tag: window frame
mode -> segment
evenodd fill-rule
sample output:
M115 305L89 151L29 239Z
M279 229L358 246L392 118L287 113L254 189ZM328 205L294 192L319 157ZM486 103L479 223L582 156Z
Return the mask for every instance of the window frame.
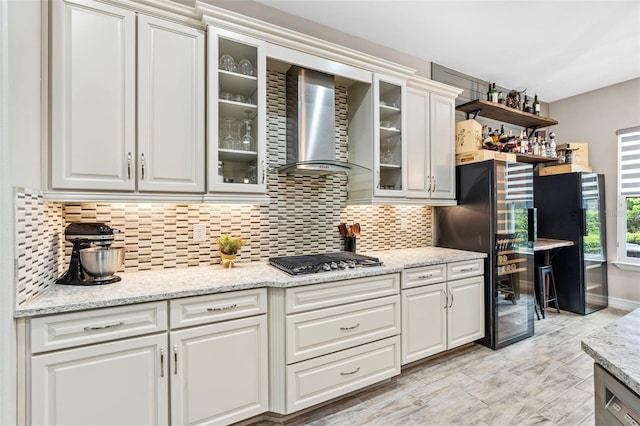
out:
M617 204L618 208L617 221L617 261L615 263L619 268L627 270L640 271L640 257L631 257L627 255L627 198L632 197L640 197L640 192L633 192L623 193L622 182L622 162L623 158L622 149L622 142L623 138L634 137L640 141L640 126L636 127L623 129L617 131ZM633 168L640 172L640 164Z

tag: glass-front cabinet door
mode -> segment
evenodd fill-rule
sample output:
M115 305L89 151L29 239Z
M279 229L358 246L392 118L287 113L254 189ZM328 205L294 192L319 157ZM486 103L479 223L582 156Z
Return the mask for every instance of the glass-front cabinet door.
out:
M404 196L406 188L406 173L405 169L406 161L405 135L406 123L406 82L402 80L384 76L374 75L374 161L375 169L374 196Z
M266 70L265 43L260 40L210 26L207 30L208 34L208 192L265 194L266 190Z

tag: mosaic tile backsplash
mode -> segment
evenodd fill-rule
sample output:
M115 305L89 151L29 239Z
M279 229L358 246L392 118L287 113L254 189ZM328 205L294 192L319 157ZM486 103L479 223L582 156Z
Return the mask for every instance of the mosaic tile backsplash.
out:
M432 208L427 206L347 206L347 176L341 174L318 177L282 176L274 173L268 176L267 187L270 200L269 205L129 203L63 203L43 202L42 196L32 191L18 191L16 196L18 257L18 305L23 304L54 283L59 273L65 270L71 250L70 244L64 243L64 228L70 223L80 221L105 222L122 233L116 234L114 246L124 246L126 250L124 271L129 272L156 269L214 265L220 262L214 239L223 233L244 237L248 244L239 251L238 262L265 261L271 256L337 251L345 249L337 228L340 223L361 223L361 235L357 242L357 252L429 246L432 240ZM284 164L286 134L285 73L268 72L267 125L267 161L270 168ZM336 86L336 157L341 160L347 160L347 89ZM200 243L192 242L194 224L206 224L207 241ZM406 220L407 230L401 231L402 219Z

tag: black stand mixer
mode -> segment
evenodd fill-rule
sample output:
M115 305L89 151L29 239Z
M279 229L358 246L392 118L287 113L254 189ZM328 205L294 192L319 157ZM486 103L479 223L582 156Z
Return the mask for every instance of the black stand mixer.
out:
M104 268L109 268L109 265L100 265L98 260L98 268L101 272L92 274L88 271L95 271L96 265L83 265L81 251L88 249L92 250L92 244L98 247L94 253L107 252L114 240L114 233L120 232L103 223L79 223L69 224L65 230L65 237L66 241L73 243L73 246L68 270L56 281L56 284L81 285L97 285L113 283L121 280L121 278L111 273L104 274ZM122 252L122 258L124 255L124 249L115 249ZM113 268L114 273L119 265Z

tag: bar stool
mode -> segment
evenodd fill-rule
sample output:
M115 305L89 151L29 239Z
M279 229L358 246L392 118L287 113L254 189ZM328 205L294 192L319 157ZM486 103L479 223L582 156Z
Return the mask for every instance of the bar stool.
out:
M555 302L555 307L558 313L560 313L555 282L552 265L543 265L537 267L537 279L535 283L536 297L543 318L545 318L545 313L547 305L552 302Z

